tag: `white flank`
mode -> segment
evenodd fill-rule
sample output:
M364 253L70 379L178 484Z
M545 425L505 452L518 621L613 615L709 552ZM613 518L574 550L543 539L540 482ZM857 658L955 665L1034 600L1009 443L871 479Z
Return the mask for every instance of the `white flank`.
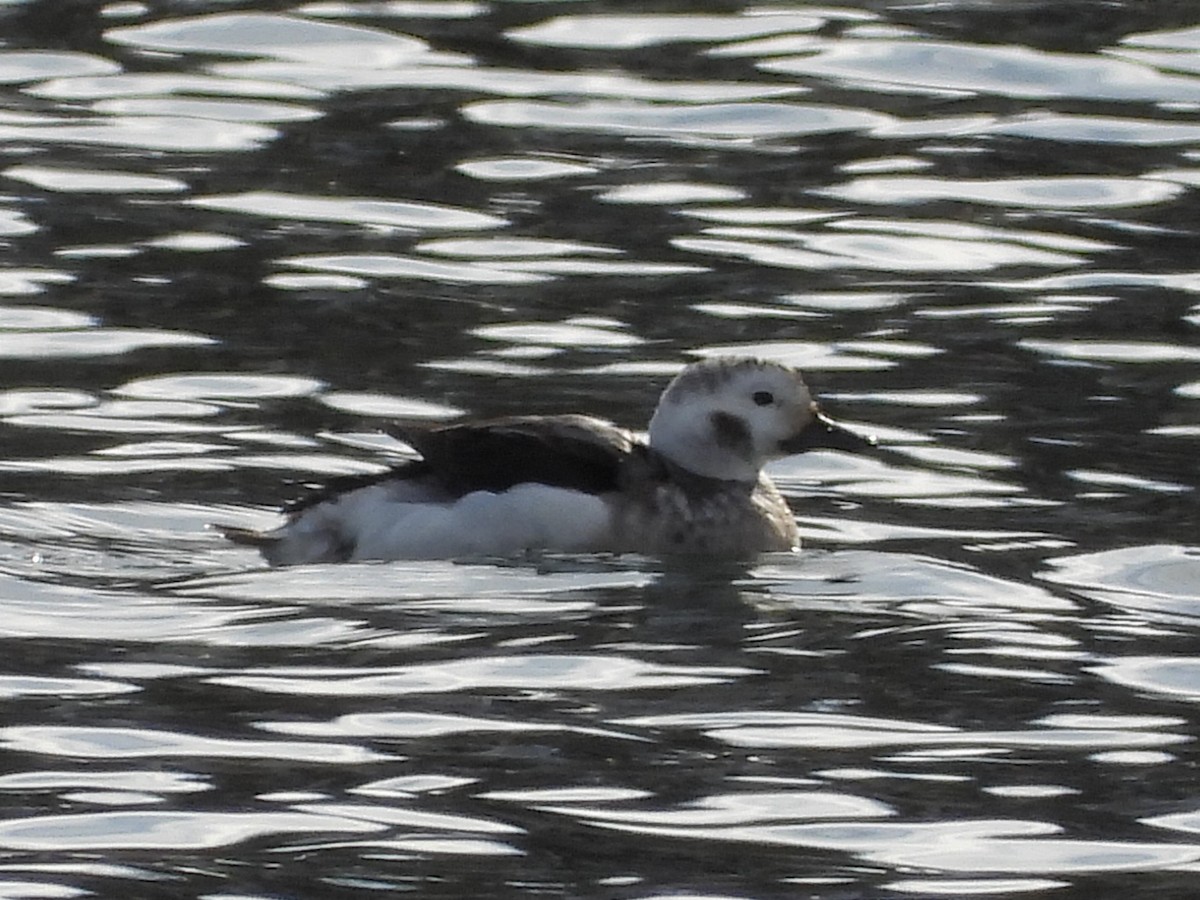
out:
M452 503L397 502L378 486L353 491L338 502L314 507L301 518L336 519L338 533L353 540L352 560L441 558L476 555L507 555L535 548L568 551L600 549L608 542L609 506L595 495L530 482L501 493L475 491Z

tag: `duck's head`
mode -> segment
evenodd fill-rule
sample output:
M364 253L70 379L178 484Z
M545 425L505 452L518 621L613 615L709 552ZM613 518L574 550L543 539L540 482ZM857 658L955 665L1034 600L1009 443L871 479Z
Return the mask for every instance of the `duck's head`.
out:
M813 399L799 371L777 363L751 358L713 358L689 365L666 387L649 425L650 446L675 464L702 476L726 480L756 481L763 465L773 459L817 448L852 449L870 444L872 440L858 436L827 418Z

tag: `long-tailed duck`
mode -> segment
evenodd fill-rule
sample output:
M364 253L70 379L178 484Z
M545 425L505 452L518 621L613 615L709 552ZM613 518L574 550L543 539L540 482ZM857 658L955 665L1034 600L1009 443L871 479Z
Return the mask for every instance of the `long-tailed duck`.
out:
M379 474L345 479L285 510L288 521L269 532L224 527L227 538L258 548L271 565L364 560L426 559L511 554L534 550L704 554L742 558L764 551L792 549L798 545L797 527L788 506L762 468L770 460L820 447L847 449L870 442L829 420L815 403L799 372L777 363L745 358L717 358L690 364L667 386L649 423L648 442L606 421L583 415L518 416L406 431L399 435L422 456Z

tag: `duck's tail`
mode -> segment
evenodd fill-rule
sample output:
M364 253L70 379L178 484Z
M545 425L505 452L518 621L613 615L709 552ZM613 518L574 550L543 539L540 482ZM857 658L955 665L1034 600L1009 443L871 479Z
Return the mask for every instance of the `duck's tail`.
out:
M300 516L273 530L260 531L233 525L215 524L211 526L232 543L257 549L270 566L284 566L308 563L341 562L348 560L350 548L341 537L338 530L318 516Z
M232 543L264 550L277 544L282 539L276 532L263 532L237 526L214 523L211 527Z
M259 531L238 526L214 523L211 527L232 543L253 548L259 551L269 565L276 566L305 561L287 558L291 555L284 552L286 548L284 530Z

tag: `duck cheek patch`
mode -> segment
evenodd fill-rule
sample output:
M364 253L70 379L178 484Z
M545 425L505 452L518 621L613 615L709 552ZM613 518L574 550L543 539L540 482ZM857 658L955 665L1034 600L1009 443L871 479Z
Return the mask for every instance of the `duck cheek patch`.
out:
M753 443L750 430L745 420L737 416L724 412L716 412L710 415L710 420L717 445L721 448L732 452L744 458L750 458L753 454Z

